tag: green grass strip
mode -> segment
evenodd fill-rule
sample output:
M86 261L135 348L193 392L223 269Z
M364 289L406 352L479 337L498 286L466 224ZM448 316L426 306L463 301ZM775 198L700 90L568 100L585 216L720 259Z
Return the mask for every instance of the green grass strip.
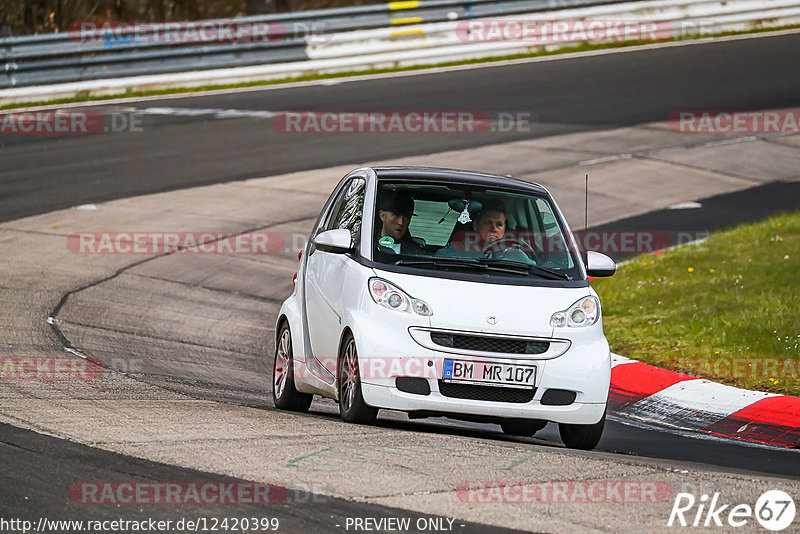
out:
M614 352L661 367L750 389L800 395L800 230L800 212L778 215L759 223L747 224L711 235L706 241L670 250L661 255L641 256L622 266L613 278L593 280L592 284L602 299L605 331Z

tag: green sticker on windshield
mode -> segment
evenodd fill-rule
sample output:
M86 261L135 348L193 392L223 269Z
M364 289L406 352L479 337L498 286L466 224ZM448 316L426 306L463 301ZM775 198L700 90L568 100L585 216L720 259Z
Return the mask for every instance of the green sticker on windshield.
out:
M394 244L394 242L393 238L389 236L384 236L386 237L382 237L379 241L379 244L383 246L390 246Z

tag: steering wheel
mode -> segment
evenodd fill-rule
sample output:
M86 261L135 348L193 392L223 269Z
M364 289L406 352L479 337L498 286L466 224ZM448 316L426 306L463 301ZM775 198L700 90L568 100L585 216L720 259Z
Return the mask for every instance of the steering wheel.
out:
M509 235L505 235L497 240L486 243L480 252L487 253L508 252L519 251L525 254L531 259L535 261L537 260L537 252L530 244Z

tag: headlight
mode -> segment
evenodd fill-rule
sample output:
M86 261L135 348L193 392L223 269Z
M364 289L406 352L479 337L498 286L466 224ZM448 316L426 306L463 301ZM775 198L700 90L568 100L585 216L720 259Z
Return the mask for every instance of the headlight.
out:
M429 316L433 315L432 309L427 303L419 299L415 299L394 285L380 278L371 278L368 283L370 295L375 302L384 307L392 310L411 313L412 312L422 316Z
M551 317L550 326L555 327L583 327L592 325L596 323L600 316L600 308L598 299L592 295L579 300L566 310L554 313Z

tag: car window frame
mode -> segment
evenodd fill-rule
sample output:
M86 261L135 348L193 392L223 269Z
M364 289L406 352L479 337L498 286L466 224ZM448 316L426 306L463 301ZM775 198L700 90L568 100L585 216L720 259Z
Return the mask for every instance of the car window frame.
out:
M348 197L349 190L356 181L360 181L364 184L359 195L363 197L359 215L359 229L354 233L350 228L351 236L351 244L354 244L360 237L361 229L363 225L364 213L364 205L366 198L366 193L367 183L366 179L360 176L353 176L344 185L331 208L326 221L323 231L333 230L339 218L343 206Z
M365 223L371 232L371 222L364 219L364 214L373 201L372 189L377 178L373 168L363 167L354 170L344 176L332 191L322 208L315 222L310 236L304 248L304 259L316 252L317 248L314 244L314 239L321 233L325 231L333 213L338 213L338 204L343 191L348 187L352 179L359 177L365 181L365 199L362 208L362 221L360 232L363 233ZM363 253L363 248L360 244L361 236L359 235L356 240L353 252L346 254L352 258L358 260L365 257Z

